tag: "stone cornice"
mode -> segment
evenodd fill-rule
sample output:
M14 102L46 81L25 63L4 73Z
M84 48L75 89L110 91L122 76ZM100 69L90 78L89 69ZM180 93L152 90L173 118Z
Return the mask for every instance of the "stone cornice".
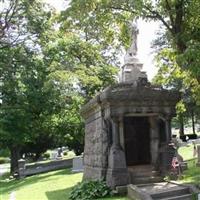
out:
M133 112L136 110L135 112L144 112L143 110L147 109L148 112L152 111L160 112L164 110L170 110L174 112L174 108L176 104L180 99L180 94L176 91L172 90L168 90L161 88L152 86L149 84L145 85L141 85L137 83L121 83L108 87L85 105L81 108L81 115L85 118L98 110L103 110L111 108L115 110L120 107L124 107L124 111L128 107L132 107Z

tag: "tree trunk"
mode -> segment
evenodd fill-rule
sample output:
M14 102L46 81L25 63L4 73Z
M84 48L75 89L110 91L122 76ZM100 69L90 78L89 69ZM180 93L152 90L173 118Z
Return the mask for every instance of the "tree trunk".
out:
M184 115L180 114L179 119L179 132L180 136L184 136L184 123L183 116Z
M42 153L41 152L37 152L34 157L34 161L38 161Z
M20 158L20 151L19 147L15 146L11 146L13 147L10 147L11 157L11 162L10 166L11 164L10 169L10 174L13 175L17 172L18 172L19 168L18 165L18 161Z
M193 134L196 134L195 127L195 118L193 110L191 112L192 124Z

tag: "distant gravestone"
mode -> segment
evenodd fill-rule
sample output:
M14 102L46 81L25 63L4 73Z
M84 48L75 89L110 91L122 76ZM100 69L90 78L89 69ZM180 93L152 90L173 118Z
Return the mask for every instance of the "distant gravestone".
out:
M62 157L62 148L58 148L57 153L57 157Z
M57 156L57 152L53 151L51 154L51 158L52 160L56 160Z
M19 159L21 160L18 160L19 171L18 172L18 176L19 180L20 178L24 178L25 176L25 169L26 171L25 160L23 159Z
M74 158L73 159L73 165L72 172L83 172L83 160L82 156L78 156Z

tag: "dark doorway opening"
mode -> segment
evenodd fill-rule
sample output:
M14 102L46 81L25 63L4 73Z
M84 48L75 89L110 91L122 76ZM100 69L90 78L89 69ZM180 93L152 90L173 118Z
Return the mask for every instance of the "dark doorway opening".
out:
M150 127L148 117L125 117L124 120L124 133L125 149L127 166L138 165L149 164L151 163L150 144Z

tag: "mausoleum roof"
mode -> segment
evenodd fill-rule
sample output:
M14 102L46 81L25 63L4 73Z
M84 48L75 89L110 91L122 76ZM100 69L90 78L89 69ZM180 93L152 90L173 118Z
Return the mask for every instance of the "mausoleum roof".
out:
M109 109L110 115L112 112L112 110L115 110L115 113L127 114L128 113L160 113L165 112L169 114L175 115L175 108L176 104L180 99L180 93L174 90L169 90L158 87L153 86L148 83L143 83L142 80L135 83L120 83L108 87L85 105L81 108L81 113L84 118L87 118L88 114L99 108L104 109Z

